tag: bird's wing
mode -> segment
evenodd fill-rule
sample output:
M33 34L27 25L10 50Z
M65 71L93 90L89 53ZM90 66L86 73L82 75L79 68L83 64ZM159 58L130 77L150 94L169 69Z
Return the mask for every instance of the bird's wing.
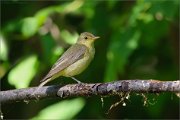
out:
M56 62L52 67L48 74L44 77L45 78L40 81L41 82L42 82L49 78L50 78L54 75L63 70L80 59L83 57L87 49L88 48L84 45L80 44L75 44L69 48Z

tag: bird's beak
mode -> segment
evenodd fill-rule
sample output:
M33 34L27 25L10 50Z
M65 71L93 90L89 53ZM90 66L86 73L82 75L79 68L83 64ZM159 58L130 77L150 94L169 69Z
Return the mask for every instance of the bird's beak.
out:
M98 36L95 36L93 39L95 40L101 37Z

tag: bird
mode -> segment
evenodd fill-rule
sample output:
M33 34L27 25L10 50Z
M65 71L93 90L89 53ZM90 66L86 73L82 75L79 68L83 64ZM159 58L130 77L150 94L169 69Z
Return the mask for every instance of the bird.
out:
M47 83L53 80L58 77L62 76L66 77L70 77L74 80L79 83L81 83L80 81L73 77L83 72L89 65L92 60L93 60L95 52L94 43L94 41L101 37L97 36L96 36L91 33L87 32L82 32L78 38L77 42L64 52L64 54L57 60L48 73L40 82L41 82L36 91Z

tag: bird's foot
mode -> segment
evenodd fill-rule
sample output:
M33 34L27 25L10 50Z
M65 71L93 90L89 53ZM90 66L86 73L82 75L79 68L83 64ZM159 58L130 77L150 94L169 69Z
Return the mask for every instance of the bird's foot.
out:
M70 77L77 82L79 84L84 84L82 82L73 77Z

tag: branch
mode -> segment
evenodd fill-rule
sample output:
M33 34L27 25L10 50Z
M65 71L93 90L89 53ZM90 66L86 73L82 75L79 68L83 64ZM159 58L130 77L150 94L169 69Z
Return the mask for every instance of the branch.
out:
M53 98L58 97L62 98L76 96L85 96L87 97L95 95L104 96L117 95L121 92L129 92L148 93L171 92L177 93L180 92L180 80L172 81L168 81L148 80L122 80L113 82L105 83L93 83L89 84L85 83L79 84L71 84L62 86L59 85L45 86L41 88L33 95L32 94L37 88L38 87L33 87L29 88L12 90L4 91L0 91L0 102L3 103L19 102L21 101L28 102L29 100L33 100L49 98Z

